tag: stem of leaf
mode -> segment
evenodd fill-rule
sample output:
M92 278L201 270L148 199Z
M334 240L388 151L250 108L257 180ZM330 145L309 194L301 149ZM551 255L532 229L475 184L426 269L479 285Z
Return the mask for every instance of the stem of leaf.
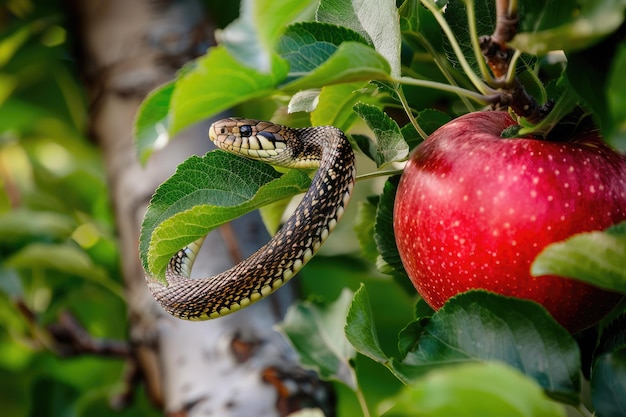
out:
M468 20L469 32L473 51L483 79L490 85L494 85L494 80L486 64L478 41L479 39L476 26L476 20L474 4L474 0L465 0L467 19Z
M401 174L403 171L403 169L397 169L395 170L376 171L360 175L356 177L356 181L360 181L372 179L380 177L391 176Z
M508 67L507 73L504 81L504 85L512 85L514 78L515 80L516 74L516 64L521 55L521 51L519 50L515 50Z
M431 12L446 35L462 68L466 74L478 91L485 95L494 93L495 91L482 81L474 72L465 58L457 41L451 29L440 10L434 3L432 0L421 0L421 3Z
M499 96L495 91L495 90L489 95L482 94L459 87L437 82L426 80L417 79L409 77L402 77L398 78L392 78L391 81L396 83L412 85L422 87L431 88L452 93L469 98L482 105L486 105L496 101Z
M412 124L423 140L428 136L424 130L421 127L415 118L403 92L402 86L398 86L396 91L404 109L404 110Z
M364 417L370 417L370 415L368 407L363 393L360 387L357 387L355 393L361 408Z
M509 0L508 11L508 15L511 16L517 15L518 9L518 4L517 0Z
M593 413L589 410L586 408L584 404L581 403L576 407L580 414L585 417L594 417L595 415L595 413Z

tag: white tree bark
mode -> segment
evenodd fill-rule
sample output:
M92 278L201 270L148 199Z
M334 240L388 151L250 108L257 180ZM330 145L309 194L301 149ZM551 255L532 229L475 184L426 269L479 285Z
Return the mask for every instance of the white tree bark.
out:
M144 168L138 163L132 141L133 120L140 102L151 89L170 79L184 62L203 52L209 44L211 32L198 2L194 0L165 1L147 0L74 0L70 5L76 20L84 73L91 104L91 132L102 148L118 226L130 322L130 338L134 347L134 355L153 401L169 414L192 416L283 416L306 405L323 405L329 403L328 390L314 375L299 368L295 354L279 334L272 329L293 297L289 286L269 299L230 316L207 322L186 322L169 316L155 303L146 287L137 249L140 226L146 206L155 188L174 172L176 165L193 153L201 155L208 149L207 124L190 128L164 149L154 155ZM267 239L259 218L252 215L209 235L194 269L194 274L207 275L223 271L237 261L239 256L247 256Z

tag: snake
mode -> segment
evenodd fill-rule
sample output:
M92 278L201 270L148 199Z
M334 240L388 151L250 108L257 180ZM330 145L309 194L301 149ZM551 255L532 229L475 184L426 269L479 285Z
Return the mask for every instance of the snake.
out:
M147 284L154 297L165 311L178 318L189 320L204 320L218 318L242 309L268 296L289 281L317 252L335 228L343 214L352 194L356 176L355 157L350 142L341 130L333 126L320 126L301 128L293 128L270 122L241 118L227 118L214 122L209 129L209 138L219 148L231 153L277 166L300 169L317 169L310 186L293 212L271 239L251 256L224 272L208 278L190 278L191 270L204 238L189 244L180 250L169 260L165 273L165 283L153 278L147 273Z

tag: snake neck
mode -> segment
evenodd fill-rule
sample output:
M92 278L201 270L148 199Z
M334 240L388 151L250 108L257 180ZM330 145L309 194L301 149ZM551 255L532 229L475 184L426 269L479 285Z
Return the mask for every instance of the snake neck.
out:
M288 220L269 242L248 258L225 272L212 277L196 279L188 278L198 248L191 245L179 251L171 260L166 271L167 286L149 277L148 285L156 300L172 315L189 320L201 320L219 317L234 312L267 296L286 283L314 256L341 218L349 201L355 180L355 166L354 155L349 141L339 129L332 127L292 129L299 139L308 143L304 146L293 151L318 155L320 160L319 167L308 190Z

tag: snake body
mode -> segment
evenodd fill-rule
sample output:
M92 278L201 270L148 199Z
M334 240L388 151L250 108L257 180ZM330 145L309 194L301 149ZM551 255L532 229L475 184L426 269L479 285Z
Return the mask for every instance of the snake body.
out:
M248 258L225 272L208 278L192 279L189 275L201 242L195 242L180 250L172 257L166 270L166 285L148 276L147 281L152 294L167 312L182 319L193 320L202 320L220 317L241 309L272 293L288 281L313 257L340 219L350 198L355 179L355 162L351 145L341 130L331 126L303 128L291 128L267 122L248 119L227 118L216 122L209 128L209 138L220 148L242 156L292 168L318 168L310 187L293 213L271 240Z

